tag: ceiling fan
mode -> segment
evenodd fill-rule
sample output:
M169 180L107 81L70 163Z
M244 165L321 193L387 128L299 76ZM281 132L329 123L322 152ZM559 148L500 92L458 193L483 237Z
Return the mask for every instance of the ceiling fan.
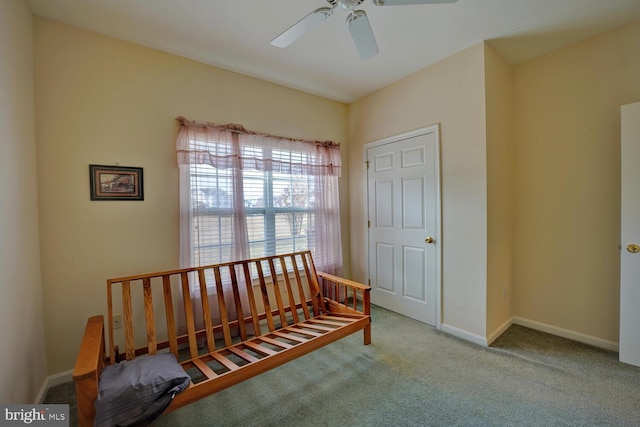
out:
M270 41L272 45L283 48L288 46L308 31L331 17L335 8L339 7L349 12L346 22L357 49L362 59L367 59L376 55L379 51L374 34L366 13L364 10L356 10L356 8L362 4L365 0L326 0L330 7L320 7L304 17L292 26ZM372 0L373 4L377 6L415 5L445 3L454 3L458 0Z

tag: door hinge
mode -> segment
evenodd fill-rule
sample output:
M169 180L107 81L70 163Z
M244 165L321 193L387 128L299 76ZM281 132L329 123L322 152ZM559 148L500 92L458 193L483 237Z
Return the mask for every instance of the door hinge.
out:
M369 229L370 227L371 229L371 224L370 220L367 221L368 225L367 223Z
M369 168L369 161L365 161L367 171Z

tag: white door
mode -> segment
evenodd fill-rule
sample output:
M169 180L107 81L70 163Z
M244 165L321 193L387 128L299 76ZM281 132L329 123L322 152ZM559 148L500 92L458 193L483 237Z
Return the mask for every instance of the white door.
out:
M439 171L438 126L427 128L365 145L365 156L367 165L368 264L372 303L439 328L440 235L439 230Z
M620 361L638 366L640 366L640 102L623 106L621 112L622 121L621 136L621 164L622 168L621 185L622 202L621 207L621 246L620 321L620 344L619 353Z

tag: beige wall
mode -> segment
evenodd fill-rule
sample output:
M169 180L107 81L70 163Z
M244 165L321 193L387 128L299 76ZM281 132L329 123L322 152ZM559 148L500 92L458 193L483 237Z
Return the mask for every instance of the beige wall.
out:
M511 319L512 283L513 197L513 174L514 148L512 127L513 121L513 92L512 69L489 45L485 45L486 120L487 142L487 291L487 337L490 341L498 336L504 327L508 326Z
M351 265L354 278L363 281L367 275L364 245L366 244L363 169L363 144L438 123L441 131L442 230L443 237L442 298L442 322L448 326L483 339L486 335L487 246L487 176L485 114L484 47L481 43L448 58L357 101L349 106L349 161L350 177L349 198L351 217Z
M49 373L71 370L87 316L103 313L106 305L105 278L177 267L178 262L178 171L175 158L176 117L182 115L191 119L221 123L239 123L250 129L293 137L346 141L346 105L171 55L66 26L43 18L34 18L36 77L36 105L39 191L42 256L42 278L47 302L45 313ZM115 164L144 167L145 202L90 202L89 197L88 164ZM344 209L345 242L348 246L348 211ZM342 197L346 204L346 187ZM348 175L341 182L346 185ZM346 163L347 150L343 149Z
M36 111L42 268L49 373L71 369L86 317L104 311L104 281L106 277L176 266L178 255L178 186L174 150L178 114L197 120L240 123L252 129L295 137L344 141L343 158L347 166L341 184L346 275L360 281L366 277L363 163L363 144L439 122L441 130L443 258L442 321L446 326L481 339L492 336L511 317L610 341L617 342L619 283L619 106L640 99L640 58L637 54L640 22L511 68L483 42L348 105L338 103L149 49L68 27L45 19L34 18ZM145 202L89 202L87 168L91 162L145 167ZM10 182L19 173L35 194L27 160L32 154L27 142L22 153L11 153L12 169L0 173ZM0 18L14 25L0 26L3 32L25 31L23 4L6 2ZM28 88L28 58L10 61L15 76L0 77L0 86ZM24 254L37 252L37 234L28 240L2 247L4 252L16 251L20 260L37 261ZM0 49L18 47L24 55L30 48L29 35L13 36L1 40ZM0 107L26 121L34 119L14 108L20 97L0 93ZM2 233L33 231L33 218L20 213L20 227L0 221ZM38 272L25 276L18 262L11 271L36 284ZM26 125L11 130L28 142L32 128ZM17 208L35 212L33 196L17 203ZM26 295L11 295L9 301L16 302Z
M640 58L637 54L640 23L635 23L511 68L488 46L475 46L349 105L351 242L353 276L360 281L366 277L366 261L359 250L365 243L362 161L362 144L437 122L442 128L443 237L443 323L490 340L513 318L521 323L614 349L618 340L619 306L619 187L620 183L619 118L620 105L640 100ZM485 249L476 245L486 241Z
M33 44L31 12L24 0L2 0L0 4L0 183L0 281L0 403L34 403L46 377L46 360L38 227L36 151L34 129Z
M516 158L515 226L513 276L513 314L518 317L583 334L613 343L618 342L619 316L619 258L620 206L620 105L640 100L640 21L514 67L514 91Z

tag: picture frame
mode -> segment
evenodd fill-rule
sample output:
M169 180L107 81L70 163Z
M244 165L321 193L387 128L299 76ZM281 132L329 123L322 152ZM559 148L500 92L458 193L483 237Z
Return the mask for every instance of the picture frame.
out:
M140 201L144 200L143 183L143 168L139 167L112 166L106 165L99 165L89 164L90 186L90 199L93 201L116 200L131 200Z

